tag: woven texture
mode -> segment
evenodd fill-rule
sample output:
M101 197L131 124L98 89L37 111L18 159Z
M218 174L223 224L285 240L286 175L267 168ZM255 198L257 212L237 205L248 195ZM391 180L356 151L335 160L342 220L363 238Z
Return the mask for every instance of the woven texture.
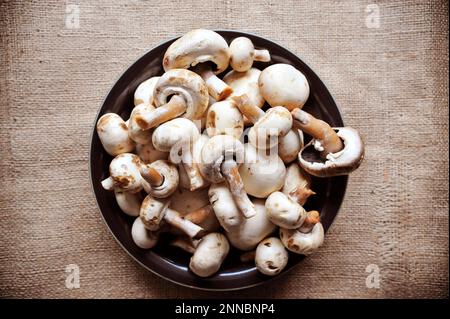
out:
M55 1L1 1L0 6L0 156L0 297L39 298L188 298L192 297L353 298L448 297L448 5L446 1L376 1L376 8L367 1L255 1L153 1L149 0ZM167 282L141 268L118 245L103 222L91 190L88 169L88 153L93 121L106 93L120 74L144 52L159 42L198 27L249 31L268 38L290 49L301 57L324 81L341 109L346 124L358 129L366 141L366 158L360 169L351 175L344 203L323 247L294 270L266 286L238 292L218 293L196 291ZM81 272L80 289L66 289L66 268L67 264L78 264ZM380 271L380 288L368 288L366 266L376 264ZM72 5L79 9L79 28L75 28L65 12L75 12ZM371 17L379 11L379 28L374 27Z

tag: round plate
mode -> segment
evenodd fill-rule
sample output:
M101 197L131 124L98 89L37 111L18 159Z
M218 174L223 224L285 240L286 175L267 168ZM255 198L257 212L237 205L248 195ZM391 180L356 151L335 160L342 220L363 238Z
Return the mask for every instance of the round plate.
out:
M265 276L258 272L253 264L242 264L239 260L239 254L234 248L231 251L218 273L208 278L201 278L194 275L188 268L190 255L174 247L168 246L164 239L153 250L144 250L137 247L134 243L131 236L131 228L134 218L123 213L118 206L113 193L103 189L100 182L109 176L108 168L112 158L104 151L96 131L94 123L90 155L90 168L91 180L97 203L106 223L113 235L122 247L140 264L152 272L172 282L189 287L210 290L235 290L254 286L278 277L290 270L302 260L305 256L290 253L288 264L280 275L273 277ZM288 63L298 69L307 77L310 87L310 97L303 109L317 117L327 122L334 127L342 127L343 123L340 113L331 95L321 80L303 61L290 51L271 41L251 34L234 31L217 31L230 43L232 39L241 36L245 36L251 39L255 47L269 49L272 59L271 63L255 63L254 66L262 70L266 66L276 63ZM105 113L112 112L119 114L124 120L128 119L133 106L134 91L140 83L149 78L163 73L161 61L166 50L176 38L161 44L150 50L129 67L112 87L98 113L95 122ZM344 197L348 176L342 176L324 179L312 178L312 189L318 194L311 197L305 206L307 210L314 209L321 212L321 219L326 232L329 228L338 212L340 206Z

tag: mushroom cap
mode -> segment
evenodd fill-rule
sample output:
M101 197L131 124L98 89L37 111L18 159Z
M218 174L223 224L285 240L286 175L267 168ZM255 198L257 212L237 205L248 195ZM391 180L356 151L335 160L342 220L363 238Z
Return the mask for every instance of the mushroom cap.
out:
M146 228L152 231L155 231L159 229L163 220L165 212L169 205L169 201L162 199L154 199L151 195L147 195L143 201L140 210L140 217L142 221Z
M178 188L173 194L171 198L170 208L171 208L179 212L180 214L185 215L192 212L197 210L209 204L208 193L208 189L200 189L193 191L187 190L189 189Z
M142 178L139 171L139 166L141 165L141 161L137 155L129 153L124 153L115 157L111 162L109 168L110 175L113 181L114 187L115 189L119 189L124 191L135 192L139 192L142 188Z
M136 193L132 193L119 190L115 189L117 190L114 190L117 203L122 211L126 214L130 216L135 216L135 217L139 216L140 209L143 198L140 192Z
M309 96L310 90L308 82L306 78L299 70L288 64L279 63L281 64L274 64L264 69L261 74L258 81L261 93L270 106L283 106L290 110L297 108L302 108L306 102Z
M137 88L134 94L134 105L136 106L142 103L154 104L153 103L153 91L156 84L160 77L156 76L151 78L150 78L141 83Z
M191 71L183 69L172 69L163 74L159 79L154 88L153 97L155 106L158 107L169 102L168 98L173 95L177 95L183 98L186 104L186 111L182 116L189 119L200 119L208 107L209 99L208 89L203 79L197 74Z
M295 160L298 156L298 154L303 147L304 146L303 141L303 132L299 130L295 129L291 129L287 134L279 138L278 150L278 154L285 164L289 163Z
M290 229L296 229L300 227L303 223L307 217L307 213L302 206L283 193L281 192L274 192L266 199L265 206L267 211L268 217L272 223L283 228Z
M201 161L201 151L204 145L209 139L209 138L206 134L202 134L194 143L192 147L192 159L194 164L198 165ZM179 175L179 186L186 189L190 189L191 185L191 182L187 173L183 165L178 165ZM209 182L205 181L205 185L199 188L203 188L209 185ZM171 152L170 156L171 155L175 156L175 152ZM175 161L179 161L178 159L172 158ZM176 156L179 157L178 153Z
M165 71L173 69L187 69L198 64L210 61L216 65L216 70L212 70L217 74L223 72L228 66L230 57L228 45L224 38L214 31L203 29L196 29L185 34L170 45L165 54L163 60L163 67Z
M314 155L318 153L314 147L314 139L302 149L298 155L300 166L307 172L312 175L319 177L328 177L342 175L346 175L357 169L360 165L364 157L364 144L362 139L357 130L350 127L343 127L339 128L333 128L344 143L344 147L340 152L328 154L325 162L318 159L316 160ZM314 160L309 159L313 155Z
M280 142L280 137L286 135L291 129L293 121L291 113L286 108L279 106L269 109L250 129L248 137L249 137L249 143L255 147L261 149L268 149L273 147Z
M136 154L139 156L143 163L149 164L157 160L166 160L168 157L169 153L167 152L163 152L156 149L155 148L151 140L149 143L143 144L137 144L136 147Z
M159 233L149 231L144 225L141 219L142 218L137 217L133 223L131 231L132 238L135 244L139 247L143 249L149 249L154 247L157 243L159 237Z
M178 186L179 182L179 176L178 172L177 167L165 160L158 160L148 165L158 171L164 178L163 182L160 186L154 187L150 187L149 194L157 198L165 198L173 194L176 190Z
M243 132L244 127L243 118L241 113L232 100L227 100L223 101L217 102L210 106L207 112L206 127L207 134L211 137L217 135L230 135L238 139L239 139Z
M284 246L289 250L293 252L298 254L309 255L316 251L322 244L324 240L324 230L322 225L320 222L315 224L311 231L308 233L303 233L296 229L286 229L280 228L280 238Z
M227 238L223 234L217 233L211 233L204 236L199 243L196 248L194 255L191 257L189 267L192 272L201 277L207 277L212 275L218 271L222 263L228 254L230 247Z
M99 138L105 150L108 154L112 156L116 156L123 153L127 153L133 151L135 146L134 142L130 138L128 132L128 128L125 122L118 114L112 113L105 113L98 121L96 127Z
M233 40L230 44L229 48L230 56L230 64L234 70L240 72L244 72L248 70L252 67L254 58L254 46L251 40L246 37L238 37Z
M244 163L239 168L239 172L243 181L245 190L250 195L260 198L265 198L272 193L281 189L283 185L286 172L286 169L284 164L277 154L267 155L266 156L265 151L258 151L251 145L247 143L244 148L245 154Z
M243 217L233 198L232 194L227 185L225 181L220 183L216 183L211 185L208 192L209 201L213 208L216 216L221 226L228 232L235 230L239 227L243 220Z
M202 175L208 180L213 183L217 183L223 181L224 177L221 172L221 165L225 158L234 158L237 164L240 165L244 160L244 147L240 141L229 135L216 135L209 139L202 148L200 168Z
M174 145L180 142L188 140L195 141L199 138L200 134L198 129L196 125L191 121L185 118L176 118L158 126L154 131L152 137L152 141L155 148L160 151L165 152L169 152Z
M296 163L292 163L287 167L286 174L284 184L282 190L284 194L288 195L299 187L302 188L310 188L311 184L311 179L309 175Z
M233 89L233 93L227 98L229 99L234 96L240 96L246 94L253 105L262 108L265 102L265 101L259 89L258 82L261 72L259 69L251 68L245 72L241 72L231 71L224 76L223 81L229 85Z
M225 233L231 245L238 249L246 251L254 249L258 244L262 240L273 232L277 227L268 219L264 203L264 200L256 199L252 201L255 206L256 215L247 219L243 219L238 228L232 231Z
M152 130L142 130L136 121L137 115L147 112L151 112L154 108L153 106L147 103L141 103L133 108L132 112L131 112L129 121L128 126L129 137L134 141L139 144L146 144L151 142L152 136Z
M258 270L262 273L266 275L273 276L278 274L284 269L287 264L289 256L283 244L279 238L275 237L270 237L265 239L259 243L256 249L255 259L255 263Z

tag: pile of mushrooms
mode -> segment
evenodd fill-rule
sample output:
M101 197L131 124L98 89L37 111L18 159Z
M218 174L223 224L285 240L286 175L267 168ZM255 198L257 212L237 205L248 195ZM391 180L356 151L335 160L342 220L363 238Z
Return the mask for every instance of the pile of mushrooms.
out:
M271 62L270 53L262 48L256 49L250 39L243 37L236 38L229 45L222 36L211 30L197 29L186 34L171 44L161 61L165 73L146 80L137 87L134 96L134 107L128 120L113 113L104 114L97 122L97 133L106 152L113 157L109 167L109 176L100 182L105 190L113 191L118 205L124 213L135 218L130 234L136 245L142 249L154 248L163 233L170 237L170 244L191 254L189 268L196 276L207 277L217 273L232 248L239 252L243 263L253 263L262 274L272 276L279 274L287 265L290 253L308 255L316 251L324 241L324 231L318 210L307 211L304 207L309 197L315 195L310 176L322 178L348 174L358 168L364 156L364 144L357 131L349 127L334 127L301 109L308 101L310 90L307 78L291 65L281 63L269 65L261 70L254 67L254 61ZM310 142L304 145L305 138L310 138Z

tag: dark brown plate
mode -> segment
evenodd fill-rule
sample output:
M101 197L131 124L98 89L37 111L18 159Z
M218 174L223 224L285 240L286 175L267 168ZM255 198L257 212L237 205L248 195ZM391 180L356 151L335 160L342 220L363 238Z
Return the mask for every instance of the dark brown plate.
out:
M105 191L101 186L100 182L109 176L108 167L112 158L103 149L95 129L94 124L90 155L90 170L93 189L99 207L105 221L113 235L122 247L138 262L144 267L156 274L175 283L189 287L210 290L235 290L254 286L278 277L270 277L260 274L253 264L242 264L239 260L238 254L235 250L229 255L218 273L208 278L199 278L188 270L189 255L176 248L160 243L152 250L144 250L137 247L133 242L131 235L131 229L133 218L122 213L115 200L113 192ZM251 39L257 48L266 48L271 52L272 63L288 63L300 70L308 79L311 91L309 99L304 109L335 127L343 126L343 122L339 111L331 95L319 77L299 58L291 52L277 44L266 39L250 34L234 31L218 31L228 42L239 36L245 36ZM146 53L125 71L109 92L95 120L95 124L99 117L108 112L115 112L127 120L133 107L133 99L134 91L140 83L149 78L163 73L161 62L166 49L176 39L172 39L157 46ZM347 176L323 179L313 178L312 189L318 194L309 198L305 209L315 209L321 212L321 217L325 232L329 228L338 212L340 206L343 200L347 183ZM289 263L282 273L289 271L302 260L303 256L290 253ZM255 63L255 67L262 69L270 64Z

